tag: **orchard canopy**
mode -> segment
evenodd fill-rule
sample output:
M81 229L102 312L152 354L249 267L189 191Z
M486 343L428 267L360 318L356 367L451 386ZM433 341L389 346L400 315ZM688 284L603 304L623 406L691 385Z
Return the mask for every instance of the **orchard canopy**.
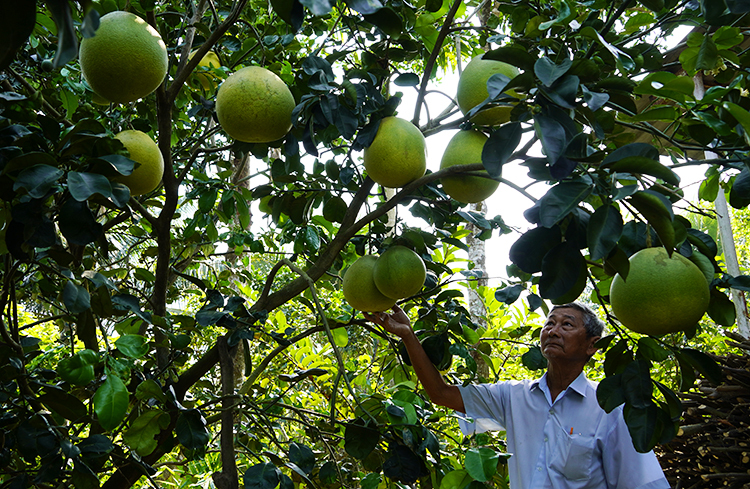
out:
M551 1L371 0L77 0L18 0L0 5L0 425L0 488L253 487L462 487L505 486L502 433L463 438L452 413L429 403L398 344L343 300L340 277L360 255L381 253L396 243L415 250L427 264L427 279L420 293L402 302L431 357L451 383L469 383L533 375L545 366L537 345L540 321L553 303L577 299L591 303L609 323L590 375L600 379L599 402L608 411L622 404L636 449L644 451L674 438L681 414L679 393L721 373L709 355L724 330L737 330L734 296L750 289L750 277L728 269L716 234L714 202L725 199L735 211L750 204L749 0L555 0ZM631 254L654 245L692 259L710 280L710 303L703 319L688 331L657 337L632 333L620 325L609 308L609 285L616 273L627 274ZM168 58L167 76L154 92L121 105L100 100L82 76L78 46L96 34L101 16L120 9L146 20L163 39ZM369 179L361 161L383 118L394 115L413 122L423 133L428 147L460 130L479 130L488 137L479 163L429 168L424 176L392 192ZM247 66L265 67L283 80L295 98L290 131L278 141L246 144L226 135L216 117L216 91L231 74ZM476 126L456 108L454 91L441 92L441 79L482 54L517 67L518 77L496 75L487 82L488 96L474 111L510 106L510 121L497 127ZM440 178L468 173L496 179L530 224L522 231L446 196ZM117 178L138 167L115 134L130 129L145 132L156 142L165 162L162 183L154 190L136 197ZM465 253L493 235L514 234L508 269L488 272L504 280L495 290L485 286L486 272ZM701 165L706 171L695 202L686 201L676 168ZM529 188L503 178L503 167L524 166L540 199ZM221 65L197 66L208 52L214 52ZM482 300L483 313L469 311L469 294ZM402 93L416 98L416 110L404 109Z

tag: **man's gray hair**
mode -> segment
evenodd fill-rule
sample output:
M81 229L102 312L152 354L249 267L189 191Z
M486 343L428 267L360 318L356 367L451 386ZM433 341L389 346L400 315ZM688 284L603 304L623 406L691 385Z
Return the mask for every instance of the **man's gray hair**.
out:
M564 308L569 308L574 309L582 313L586 333L589 338L597 336L602 336L604 329L604 324L588 306L577 302L568 303L554 306L552 310Z

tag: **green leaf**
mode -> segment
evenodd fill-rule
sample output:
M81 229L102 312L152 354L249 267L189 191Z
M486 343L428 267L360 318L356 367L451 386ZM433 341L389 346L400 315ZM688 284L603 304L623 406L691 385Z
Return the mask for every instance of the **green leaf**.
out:
M483 447L479 448L471 448L466 452L464 465L469 475L475 480L481 482L487 482L492 479L497 470L499 454L490 448Z
M346 2L347 6L363 15L368 15L373 13L377 11L383 7L382 3L378 0L347 0Z
M420 83L420 79L418 75L414 73L405 73L400 75L394 80L394 84L398 86L416 87Z
M87 384L93 380L95 375L94 368L98 361L98 356L96 352L86 349L78 352L70 357L65 358L60 361L57 366L57 374L65 381L77 385L83 385Z
M664 121L673 122L678 118L679 114L676 108L668 105L660 106L644 111L634 116L628 116L624 115L620 118L627 122L660 121ZM633 144L644 144L642 143L630 143Z
M616 246L623 231L623 224L622 217L618 209L612 204L600 206L591 217L587 229L587 242L590 255L592 260L598 260L607 257Z
M581 202L590 195L593 189L590 184L582 181L564 181L550 188L545 195L539 200L540 225L547 227L552 227L573 211L577 206Z
M675 186L679 185L680 179L676 173L656 160L645 157L637 156L630 156L619 160L609 165L608 168L616 172L626 172L634 174L645 174L657 177Z
M134 420L123 434L123 441L139 455L144 456L151 454L157 446L157 441L155 438L160 432L168 427L170 422L170 418L168 414L158 410L147 410Z
M473 329L467 325L462 325L462 329L463 335L466 340L469 344L474 345L478 344L480 340L480 335Z
M175 430L179 443L189 450L197 451L205 449L210 440L210 435L206 426L206 420L198 409L188 409L180 413L176 421Z
M532 371L545 369L547 366L547 359L543 355L539 346L533 346L528 349L521 357L521 361L523 366Z
M521 293L525 288L521 285L514 285L496 289L495 294L495 299L500 302L508 304L513 304L519 298Z
M645 360L635 360L626 366L622 373L621 382L623 387L625 399L628 404L636 408L645 409L652 403L653 387L650 375L650 363Z
M324 204L323 211L323 217L327 220L331 222L341 223L343 220L348 207L345 201L341 197L335 196L330 199Z
M627 365L631 363L633 359L632 351L628 347L628 343L626 339L622 339L613 346L608 349L605 356L604 367L604 372L608 377L617 373L621 373Z
M699 49L695 67L696 70L704 70L709 71L715 69L719 61L718 50L711 36L706 35Z
M727 101L724 101L722 104L723 108L727 110L740 124L746 133L750 133L750 112L749 112L741 106L735 103Z
M96 159L104 161L109 166L114 169L119 173L126 176L132 174L136 162L133 160L123 155L117 154L110 154L102 156Z
M653 447L652 441L656 426L659 408L653 403L644 408L637 408L626 404L623 411L623 415L632 439L634 447L638 452L643 453L650 451Z
M742 209L750 205L750 171L745 167L735 178L732 183L732 186L729 195L728 203L733 207L737 209Z
M21 171L13 185L13 190L17 190L21 188L25 189L32 198L39 199L44 197L52 188L64 173L63 171L55 167L43 164L38 164Z
M572 241L565 241L552 248L544 257L541 270L542 275L539 281L539 292L541 297L554 300L570 292L576 285L579 281L582 267L585 267L585 261L578 248Z
M696 349L683 348L679 350L685 360L688 363L711 382L715 385L721 384L722 380L722 370L718 363L708 355Z
M353 457L359 460L365 459L376 447L380 440L380 435L378 431L361 424L348 423L345 428L344 437L344 447L346 452Z
M71 14L69 2L62 0L54 0L45 2L56 24L58 33L57 38L58 43L57 50L53 63L54 68L60 68L70 61L76 58L78 51L78 43L73 19Z
M686 392L694 386L696 378L694 369L684 354L678 349L674 349L673 352L678 362L680 373L680 391Z
M400 35L404 29L403 21L399 15L394 10L389 7L384 7L373 13L368 15L363 15L364 19L379 28L385 33L390 36L395 37ZM323 2L328 2L325 0L316 0Z
M120 337L114 342L117 349L127 356L134 359L140 358L150 351L148 341L144 336L132 334L128 334Z
M103 224L97 221L86 202L80 202L74 199L67 199L60 209L60 214L58 220L60 231L69 242L74 244L83 246L99 239L103 231Z
M685 76L677 76L671 73L664 71L658 71L648 75L638 84L634 90L634 94L645 95L653 95L661 98L674 100L683 105L688 99L692 100L695 86L691 77ZM687 52L692 48L687 48L683 53Z
M388 451L387 458L383 464L383 474L393 480L406 484L411 484L417 481L420 476L428 474L423 461L410 449L406 446L398 444L391 443Z
M654 380L654 382L664 398L667 404L669 410L669 414L670 418L674 419L678 419L682 413L682 403L676 393L666 386L660 382Z
M501 61L520 68L525 71L529 71L533 69L537 60L535 56L527 50L513 45L509 45L488 51L483 57L483 59Z
M489 138L485 143L482 150L482 162L489 175L494 178L500 177L502 173L502 168L516 149L521 140L522 132L521 126L519 122L512 122L503 125L501 129L492 132Z
M112 187L109 180L101 174L76 172L70 171L67 177L67 185L72 197L77 201L81 202L86 200L97 193L105 197L110 197L112 192Z
M617 407L626 401L622 384L622 374L617 374L615 375L607 376L598 384L596 393L598 402L600 406L605 412L609 413Z
M67 419L75 424L85 419L88 413L86 406L76 397L64 391L55 389L49 389L44 394L40 395L37 399L53 412Z
M316 460L314 452L308 446L292 442L289 448L289 460L296 465L306 474L311 474L315 466Z
M76 284L72 281L68 280L63 289L63 302L70 313L75 314L79 314L87 310L91 307L90 300L90 295L86 289Z
M636 192L627 199L646 219L649 224L653 227L670 256L673 251L675 243L675 233L673 223L673 213L670 201L663 194L649 190Z
M94 405L94 409L100 424L105 431L110 431L115 429L124 419L127 411L129 400L129 393L124 383L118 376L111 372L109 372L104 382L97 390L93 398Z
M562 241L562 236L559 226L551 227L539 227L531 229L519 237L510 248L509 253L510 260L524 272L533 274L541 271L543 258L550 250Z
M465 469L459 469L446 473L441 482L439 489L463 489L471 483L473 479Z
M648 360L659 362L666 360L669 356L670 352L662 346L660 344L656 339L645 336L638 339L638 353Z
M580 85L581 87L584 101L588 107L592 112L595 112L606 104L610 99L609 94L603 93L599 93L590 91L585 85Z
M711 291L709 306L707 312L711 319L721 326L728 327L732 326L736 320L736 310L733 302L723 293L713 288Z
M349 343L349 339L348 334L346 328L335 328L332 332L335 344L339 347L346 347Z
M553 118L540 112L534 115L534 126L536 134L542 144L543 150L550 165L553 165L563 155L568 143L566 133L562 124Z
M574 109L576 106L576 101L580 80L576 75L565 75L554 83L551 88L541 87L542 92L551 100L558 105L567 109Z
M541 82L548 87L565 74L569 70L572 65L572 60L566 57L560 64L556 64L553 60L548 57L541 57L534 63L534 72Z
M166 403L167 399L158 383L153 379L148 379L138 384L136 391L136 398L140 400L147 401L151 399L155 399L162 403Z
M741 31L738 27L728 26L721 26L713 33L712 38L718 49L729 49L741 43L744 39ZM750 3L746 0L740 0L746 4L745 6L750 12ZM730 1L728 4L735 3Z
M379 473L373 472L369 472L366 476L362 478L360 485L361 489L377 489L380 485L381 481L381 477ZM338 474L334 473L334 478Z
M708 202L713 202L716 200L720 186L719 184L720 180L718 172L708 176L700 182L699 191L698 193L699 199Z
M659 12L664 9L665 5L664 0L639 0L640 3L645 7L655 12Z
M276 466L272 463L259 463L248 468L243 475L243 480L245 489L275 489L280 483L282 474Z

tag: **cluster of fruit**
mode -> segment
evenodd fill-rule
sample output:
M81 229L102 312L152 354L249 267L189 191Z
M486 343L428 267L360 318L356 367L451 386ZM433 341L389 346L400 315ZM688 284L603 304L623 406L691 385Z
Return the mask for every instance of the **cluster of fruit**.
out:
M409 248L399 245L389 247L381 256L365 255L356 260L349 268L344 275L342 288L345 299L355 309L368 312L376 312L389 309L399 300L416 295L422 288L426 278L426 267L420 256Z

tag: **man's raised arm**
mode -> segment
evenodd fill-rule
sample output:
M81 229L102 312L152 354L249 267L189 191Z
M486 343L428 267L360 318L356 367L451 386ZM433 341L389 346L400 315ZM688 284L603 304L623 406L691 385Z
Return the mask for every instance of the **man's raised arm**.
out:
M414 332L406 315L400 307L394 305L392 314L382 312L376 313L364 313L365 318L382 326L387 331L399 337L403 341L416 374L432 402L463 413L465 409L462 397L457 386L447 384L439 372L430 360Z

